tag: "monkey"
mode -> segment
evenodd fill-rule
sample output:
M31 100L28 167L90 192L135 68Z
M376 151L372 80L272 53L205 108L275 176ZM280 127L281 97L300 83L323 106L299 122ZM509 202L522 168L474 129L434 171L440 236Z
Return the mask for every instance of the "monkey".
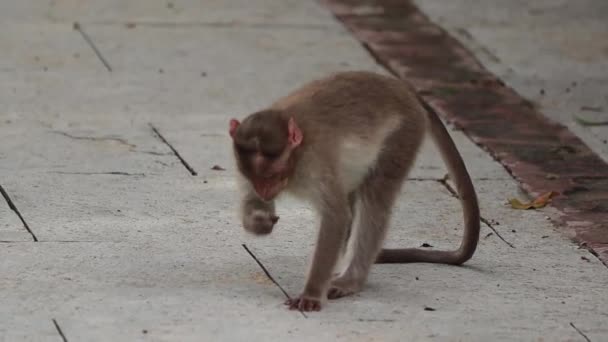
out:
M309 202L319 215L320 221L316 243L304 288L300 295L284 302L290 310L319 311L327 300L351 295L361 291L373 263L398 263L421 262L460 265L473 257L479 239L480 217L477 195L463 160L447 130L432 107L422 100L406 80L367 71L346 71L332 74L310 82L277 100L268 107L248 115L242 121L230 119L229 129L242 196L241 217L245 231L257 235L269 235L278 221L274 201L285 193ZM464 215L464 232L459 248L451 251L431 250L418 248L382 249L393 207L427 133L431 136L438 147L456 188ZM348 245L352 254L343 271L334 274L336 266Z

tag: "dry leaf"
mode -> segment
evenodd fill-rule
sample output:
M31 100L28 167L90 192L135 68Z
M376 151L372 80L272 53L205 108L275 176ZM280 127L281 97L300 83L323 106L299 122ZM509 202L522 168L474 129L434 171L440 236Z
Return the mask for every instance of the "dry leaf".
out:
M575 121L581 125L584 126L604 126L608 125L608 121L595 121L589 120L576 116L574 116Z
M525 210L534 208L535 209L541 208L546 206L550 201L553 196L558 194L555 192L551 191L544 194L529 202L523 203L517 199L513 198L509 200L512 208L517 209L521 209Z

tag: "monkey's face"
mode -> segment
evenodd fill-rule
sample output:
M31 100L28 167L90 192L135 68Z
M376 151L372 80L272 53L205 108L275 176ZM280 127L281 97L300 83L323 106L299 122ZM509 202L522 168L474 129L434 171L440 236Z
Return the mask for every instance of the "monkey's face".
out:
M253 114L244 120L242 124L235 120L230 121L230 133L233 139L233 147L239 171L249 180L258 196L265 201L273 200L279 193L285 189L296 165L292 154L302 141L302 134L292 119L287 120L273 111L266 111Z

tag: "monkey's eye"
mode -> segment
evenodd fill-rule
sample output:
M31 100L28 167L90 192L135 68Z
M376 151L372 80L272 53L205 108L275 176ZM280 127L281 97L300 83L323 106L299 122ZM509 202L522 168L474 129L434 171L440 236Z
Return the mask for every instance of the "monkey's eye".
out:
M251 149L250 149L243 146L236 144L238 145L235 145L237 152L242 155L250 155L254 153L256 151Z
M280 155L280 153L273 152L267 151L263 151L262 154L266 159L272 160L278 158Z

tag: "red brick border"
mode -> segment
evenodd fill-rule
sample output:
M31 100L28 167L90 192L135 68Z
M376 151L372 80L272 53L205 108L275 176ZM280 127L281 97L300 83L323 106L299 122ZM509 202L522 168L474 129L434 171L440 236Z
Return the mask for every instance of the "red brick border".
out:
M553 218L554 223L565 228L568 235L595 254L608 266L608 165L565 127L550 120L537 111L531 103L523 98L488 71L455 39L429 20L410 0L320 0L361 42L379 62L396 75L408 79L428 103L487 151L509 171L531 195L535 196L548 191L557 191L560 195L553 200L552 206L558 209L560 216Z

